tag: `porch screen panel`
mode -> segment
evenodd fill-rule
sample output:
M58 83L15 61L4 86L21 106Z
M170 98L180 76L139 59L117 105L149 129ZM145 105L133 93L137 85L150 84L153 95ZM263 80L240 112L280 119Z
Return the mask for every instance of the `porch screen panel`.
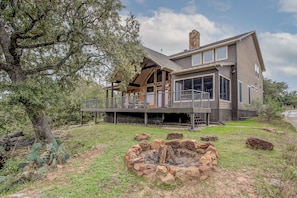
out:
M220 77L220 98L221 100L225 100L230 101L230 81L227 79L221 76Z
M187 100L192 99L192 95L191 97L192 91L192 83L193 79L187 79L185 80L184 81L183 92L181 93L182 95L182 100Z
M210 99L214 98L213 97L213 76L204 76L203 79L203 91L208 92L210 95Z

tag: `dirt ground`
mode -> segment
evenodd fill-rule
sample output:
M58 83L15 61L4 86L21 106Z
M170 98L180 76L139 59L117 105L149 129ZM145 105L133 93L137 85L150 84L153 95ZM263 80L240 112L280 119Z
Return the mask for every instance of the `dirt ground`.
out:
M248 170L234 171L229 171L217 169L209 178L203 181L197 181L200 183L190 183L171 190L162 189L147 183L141 183L131 191L125 193L123 197L137 198L142 197L167 198L178 198L182 197L193 198L200 198L210 197L214 198L247 197L253 198L257 196L253 186L254 181L249 171ZM56 169L49 172L42 181L35 182L28 188L11 195L5 196L7 198L38 198L43 190L49 189L55 186L59 186L69 182L71 173L77 173L86 170L92 163L94 159L104 151L105 148L102 144L101 146L93 147L90 151L70 159L66 165L60 166ZM78 168L75 164L81 164Z

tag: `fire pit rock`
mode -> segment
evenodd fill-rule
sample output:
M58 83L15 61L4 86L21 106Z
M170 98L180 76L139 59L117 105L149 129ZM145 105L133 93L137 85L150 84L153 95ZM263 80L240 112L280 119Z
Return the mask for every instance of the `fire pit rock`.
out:
M179 132L172 132L167 134L167 138L168 140L177 139L183 139L183 134Z
M219 138L215 135L204 135L206 136L202 136L200 137L201 141L217 141L218 139Z
M141 134L136 134L134 138L134 139L138 141L147 140L150 138L150 135L146 133L139 133Z
M195 140L183 139L185 140L175 140L165 141L161 139L156 139L150 143L143 141L131 147L127 152L124 158L127 168L135 172L139 176L149 178L159 183L171 184L177 181L184 182L198 181L199 179L206 178L214 171L217 163L217 158L219 157L218 150L214 147L212 143L206 142L198 142Z

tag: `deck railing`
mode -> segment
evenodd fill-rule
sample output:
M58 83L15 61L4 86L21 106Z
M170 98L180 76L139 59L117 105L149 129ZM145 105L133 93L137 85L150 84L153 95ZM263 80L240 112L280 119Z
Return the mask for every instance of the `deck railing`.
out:
M140 108L199 108L210 108L210 94L207 92L199 91L192 89L188 90L183 90L176 92L159 92L155 95L154 93L148 93L144 95L134 94L136 95L115 96L111 98L105 99L89 99L82 101L81 108L84 109L96 109L119 108L124 109L133 108L135 109Z

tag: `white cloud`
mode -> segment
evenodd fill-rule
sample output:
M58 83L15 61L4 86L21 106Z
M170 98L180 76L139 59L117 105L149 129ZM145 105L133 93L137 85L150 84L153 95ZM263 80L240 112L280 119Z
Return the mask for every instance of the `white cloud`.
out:
M195 29L200 32L200 39L201 45L207 44L218 40L229 35L232 30L230 27L226 27L223 25L219 25L200 14L191 14L177 13L169 9L161 8L160 10L156 11L152 17L141 16L137 18L141 25L140 30L140 34L142 41L144 45L159 52L163 49L163 53L169 55L180 52L188 48L188 38L189 32Z
M276 33L274 34L267 32L259 34L259 40L266 68L269 72L268 77L271 78L277 78L278 76L297 77L297 34L283 33Z
M283 12L297 13L297 1L295 0L279 0L279 4L280 6L279 10Z
M194 14L196 12L197 8L196 3L195 5L195 0L190 0L188 3L188 5L186 7L182 8L182 11L189 14Z

